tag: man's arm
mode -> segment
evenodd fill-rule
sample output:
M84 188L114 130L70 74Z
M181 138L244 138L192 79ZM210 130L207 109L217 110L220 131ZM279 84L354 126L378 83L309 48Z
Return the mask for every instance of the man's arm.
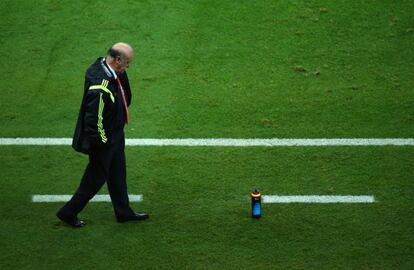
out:
M105 95L102 91L98 90L90 90L86 93L85 106L85 110L84 121L86 134L90 142L92 147L100 148L106 144L108 140L103 123L103 119L105 107L106 100Z
M132 93L130 87L128 76L126 72L123 72L123 73L118 76L120 76L120 80L125 93L127 104L127 106L130 106L132 99Z

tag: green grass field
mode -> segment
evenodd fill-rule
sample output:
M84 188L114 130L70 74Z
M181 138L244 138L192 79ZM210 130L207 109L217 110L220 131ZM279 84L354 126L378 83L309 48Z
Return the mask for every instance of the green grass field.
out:
M133 103L130 109L132 121L125 129L128 138L414 138L414 34L414 1L116 1L7 1L0 2L1 98L0 137L72 137L82 95L84 71L116 41L128 41L135 49L135 58L128 72L133 90ZM84 228L76 230L63 226L54 215L63 203L31 203L31 194L70 194L75 191L88 158L74 152L70 146L0 146L0 247L0 269L376 269L412 269L414 264L414 146L310 147L126 147L129 193L144 195L144 201L132 205L137 211L149 211L151 218L146 222L117 224L110 203L90 203L80 216L89 224ZM250 216L249 193L257 187L265 194L291 194L374 195L378 202L371 204L265 204L261 220L253 220ZM100 193L107 193L106 186Z

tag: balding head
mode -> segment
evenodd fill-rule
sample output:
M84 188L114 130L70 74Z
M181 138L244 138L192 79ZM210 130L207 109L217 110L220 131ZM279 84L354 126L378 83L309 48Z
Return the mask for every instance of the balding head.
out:
M129 67L130 62L132 61L133 55L133 50L131 46L129 44L121 42L114 44L108 51L107 59L107 63L118 73L120 73L124 72L127 67Z

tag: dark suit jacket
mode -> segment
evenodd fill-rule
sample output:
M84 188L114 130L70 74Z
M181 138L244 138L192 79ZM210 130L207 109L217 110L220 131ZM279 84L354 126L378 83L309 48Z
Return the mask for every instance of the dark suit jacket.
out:
M73 138L72 146L76 151L88 154L95 149L100 149L108 147L117 140L124 140L123 131L125 123L126 115L121 93L116 80L102 57L100 57L86 71L83 97L77 122ZM128 107L131 103L132 95L127 74L127 72L118 75L124 91Z

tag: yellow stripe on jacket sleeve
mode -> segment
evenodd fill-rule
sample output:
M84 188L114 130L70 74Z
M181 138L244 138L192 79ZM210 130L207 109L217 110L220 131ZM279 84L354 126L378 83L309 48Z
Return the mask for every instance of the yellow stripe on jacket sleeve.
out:
M98 119L97 123L98 131L100 135L102 142L105 143L107 142L107 138L105 134L105 131L103 127L103 115L104 103L102 97L103 93L100 93L99 99L98 114Z
M104 79L103 78L101 85L94 85L90 86L88 90L102 90L110 95L111 100L114 104L115 100L115 99L112 93L107 87L109 83L110 82Z

